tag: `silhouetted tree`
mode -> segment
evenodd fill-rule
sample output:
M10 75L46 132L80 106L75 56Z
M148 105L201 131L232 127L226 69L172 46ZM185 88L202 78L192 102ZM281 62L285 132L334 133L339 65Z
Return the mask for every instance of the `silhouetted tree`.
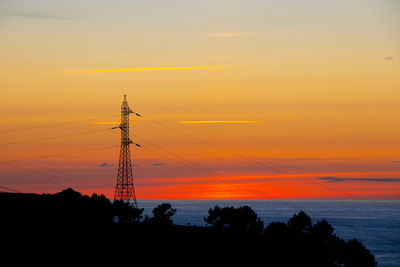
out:
M288 238L290 233L289 228L286 223L278 222L272 222L265 228L264 233L266 238L271 242L285 242Z
M171 225L173 222L171 218L176 213L176 209L173 209L170 203L162 203L156 207L152 210L153 216L152 218L145 220L148 222L153 224L162 225Z
M95 193L93 193L90 199L90 201L92 204L90 210L85 212L92 215L92 217L100 223L111 223L114 216L112 210L112 206L113 208L112 202L103 195L99 195Z
M311 228L312 224L311 218L303 211L298 212L300 213L294 215L288 222L288 227L296 233L300 234L304 234L309 233Z
M209 215L203 219L205 222L217 228L225 228L236 231L245 231L257 233L262 233L264 226L263 222L253 210L248 206L243 206L238 208L230 207L221 208L216 206L208 211Z
M111 203L111 201L110 200L106 198L106 196L102 194L99 195L95 193L93 193L91 197L92 199L92 200L100 202L102 202L106 205L112 204Z
M138 223L142 217L142 214L144 210L142 207L142 209L134 207L133 205L122 200L114 200L112 204L112 211L113 215L117 217L119 223Z
M361 242L356 239L352 239L345 243L344 248L345 248L344 255L344 266L347 267L374 267L378 264L375 261L375 257L371 254L369 250L365 248L365 247Z
M376 267L375 258L365 246L358 240L345 241L335 235L333 227L325 220L319 221L313 226L309 216L302 211L292 217L287 223L275 222L268 225L262 234L263 222L249 206L237 208L230 207L222 208L215 206L203 220L214 227L181 226L165 227L172 224L172 217L176 212L168 202L153 208L153 217L141 222L143 209L138 209L123 201L110 201L105 196L94 194L90 197L70 189L54 194L34 194L0 193L0 222L7 231L2 235L9 233L11 237L6 243L15 242L14 247L19 249L21 242L25 244L30 241L29 249L39 248L41 254L44 250L39 240L47 240L48 248L55 248L60 251L60 245L68 245L68 257L71 249L81 245L82 251L87 252L87 244L80 240L91 240L91 245L97 250L103 248L109 253L109 246L104 246L106 240L110 240L117 245L114 253L121 253L121 248L131 249L133 244L137 244L137 248L147 249L152 244L152 251L158 254L171 255L177 251L182 251L193 258L203 258L210 260L205 255L215 258L225 265L233 265L244 260L249 267L263 261L268 266L347 267ZM111 223L115 215L120 223Z
M324 242L326 242L330 240L336 236L334 234L333 236L334 228L325 220L321 220L323 221L319 221L313 226L312 227L310 232L313 238L318 239Z

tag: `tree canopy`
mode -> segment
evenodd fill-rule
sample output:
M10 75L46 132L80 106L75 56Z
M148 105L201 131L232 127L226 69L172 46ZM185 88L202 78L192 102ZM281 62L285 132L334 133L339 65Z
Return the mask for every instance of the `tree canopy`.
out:
M174 225L172 219L177 211L170 203L162 203L152 210L153 217L142 217L143 209L139 209L124 201L111 201L102 195L85 196L71 189L55 194L34 194L0 193L1 218L0 222L7 231L12 234L11 241L18 240L19 244L42 239L53 240L47 243L49 248L64 244L81 245L86 252L86 247L82 240L90 240L92 248L100 249L106 241L129 250L135 245L136 250L148 251L149 247L155 255L177 253L197 259L207 259L209 254L225 263L236 263L240 260L248 265L263 263L267 266L348 267L376 267L375 258L359 240L354 239L346 241L336 236L333 227L324 219L313 224L311 218L303 211L293 215L287 222L271 222L264 228L264 224L255 211L248 206L244 206L237 208L216 206L209 209L208 214L204 219L208 226L190 226ZM29 248L34 248L36 244L31 244Z
M236 231L245 231L250 232L261 233L264 228L264 224L262 220L258 216L249 206L243 206L238 208L230 207L221 208L218 206L216 206L208 211L208 216L204 218L205 222L217 228L225 228Z

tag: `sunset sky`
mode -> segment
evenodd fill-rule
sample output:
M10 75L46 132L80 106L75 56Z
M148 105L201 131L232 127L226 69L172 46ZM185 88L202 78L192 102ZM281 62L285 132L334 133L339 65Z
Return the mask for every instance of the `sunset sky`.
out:
M119 152L120 130L111 128L119 125L122 96L126 93L130 107L143 117L131 117L131 138L142 147L132 146L136 193L138 198L273 198L352 199L400 199L400 2L396 0L193 0L94 1L82 0L57 1L43 0L12 1L2 0L0 4L0 190L7 188L22 192L54 192L70 187L87 194L97 192L113 198Z

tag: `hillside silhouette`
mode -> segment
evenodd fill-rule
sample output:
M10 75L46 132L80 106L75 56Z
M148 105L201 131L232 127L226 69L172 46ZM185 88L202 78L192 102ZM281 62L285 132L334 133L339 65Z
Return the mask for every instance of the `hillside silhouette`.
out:
M216 206L210 209L204 220L208 226L183 226L173 224L173 217L176 211L169 203L163 203L154 208L152 217L142 215L144 209L139 209L121 201L111 201L103 195L84 196L70 188L55 194L0 193L1 225L3 232L3 241L8 244L6 252L22 251L36 255L56 255L63 258L80 257L86 258L107 256L121 259L131 263L144 258L153 263L164 263L169 265L185 262L189 265L210 265L281 266L310 266L321 267L328 266L363 267L376 266L374 256L356 239L346 241L335 235L333 227L325 220L313 224L311 218L301 210L287 222L274 222L264 227L264 223L250 207L246 206L237 208Z

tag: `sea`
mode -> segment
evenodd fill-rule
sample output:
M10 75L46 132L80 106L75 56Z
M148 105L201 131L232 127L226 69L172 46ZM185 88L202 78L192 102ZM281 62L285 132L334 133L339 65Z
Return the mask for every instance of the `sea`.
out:
M253 209L264 222L265 227L272 222L283 222L287 223L292 216L302 210L308 214L314 223L325 218L334 228L337 236L346 240L357 238L374 254L379 267L400 267L400 201L391 201L381 200L377 201L357 200L245 200L211 200L213 199L201 200L188 199L182 200L175 200L171 199L165 200L155 199L157 200L144 199L138 201L138 207L144 208L143 215L152 215L152 209L162 203L170 203L177 211L173 217L174 224L204 226L205 224L204 219L207 215L209 209L217 205L221 207L238 207L247 205Z

